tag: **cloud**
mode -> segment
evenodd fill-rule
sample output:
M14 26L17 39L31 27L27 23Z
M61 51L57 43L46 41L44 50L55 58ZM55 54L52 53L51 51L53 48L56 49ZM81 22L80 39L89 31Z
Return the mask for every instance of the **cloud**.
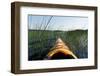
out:
M75 30L79 29L84 30L88 29L88 17L78 17L74 16L76 17L72 16L53 16L53 17L47 26L47 28L46 25L48 22L51 16L35 16L33 15L32 17L32 15L27 18L29 18L28 22L29 20L28 24L29 22L29 29L38 30L41 25L42 22L42 26L40 30L45 30L43 29L47 30L59 30L64 31ZM44 28L46 27L46 29Z

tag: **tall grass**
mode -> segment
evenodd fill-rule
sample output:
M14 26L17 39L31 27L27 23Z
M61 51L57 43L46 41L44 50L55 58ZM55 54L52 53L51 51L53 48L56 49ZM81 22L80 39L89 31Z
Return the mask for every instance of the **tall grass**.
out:
M66 44L66 45L70 47L70 48L73 52L78 58L87 58L88 56L88 52L87 47L88 49L88 45L87 41L88 43L88 39L87 36L88 38L87 32L88 32L87 30L83 30L69 31L52 31L44 30L46 31L42 30L37 30L39 31L35 30L29 30L28 33L28 57L29 55L28 59L31 60L43 60L47 54L54 45L57 39L58 38L60 37Z

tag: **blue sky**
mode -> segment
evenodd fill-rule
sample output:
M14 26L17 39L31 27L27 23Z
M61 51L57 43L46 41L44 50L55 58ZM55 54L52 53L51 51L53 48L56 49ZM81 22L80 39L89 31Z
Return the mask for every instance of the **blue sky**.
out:
M88 28L88 17L84 17L72 16L42 16L36 15L38 16L34 15L29 15L28 18L28 27L29 29L38 30L59 30L64 31L79 30L87 30Z

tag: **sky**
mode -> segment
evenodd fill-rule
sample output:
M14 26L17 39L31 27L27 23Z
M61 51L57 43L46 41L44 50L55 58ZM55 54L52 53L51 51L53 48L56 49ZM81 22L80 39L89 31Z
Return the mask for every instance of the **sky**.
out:
M32 30L51 30L52 31L57 30L64 31L79 30L87 30L88 28L88 17L83 17L79 16L81 17L77 16L44 16L40 15L42 16L38 15L28 15L28 28Z

